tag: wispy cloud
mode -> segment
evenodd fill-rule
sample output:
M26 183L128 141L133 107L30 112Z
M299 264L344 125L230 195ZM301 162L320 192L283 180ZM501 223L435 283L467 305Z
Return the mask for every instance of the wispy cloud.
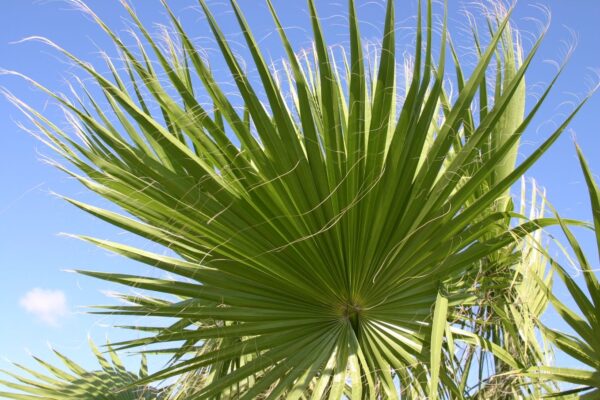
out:
M43 322L51 326L58 326L61 318L67 316L68 312L67 300L64 291L35 288L26 293L20 300L20 305L28 312L34 315Z

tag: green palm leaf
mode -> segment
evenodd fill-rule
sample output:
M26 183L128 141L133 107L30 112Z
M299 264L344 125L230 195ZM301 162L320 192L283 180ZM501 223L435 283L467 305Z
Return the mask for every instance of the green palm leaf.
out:
M87 371L73 361L57 351L53 351L68 369L67 371L56 367L36 357L33 358L48 372L42 373L19 364L14 365L26 374L22 375L6 371L2 371L14 379L12 381L0 380L0 384L12 392L0 392L0 397L8 399L25 400L82 400L159 400L165 398L165 390L156 389L149 386L138 385L135 383L147 376L146 358L142 355L142 362L139 374L126 371L119 357L109 345L108 349L109 361L90 340L90 345L101 367L101 370Z
M44 39L85 71L106 95L108 111L91 95L77 104L32 82L55 99L70 116L76 136L70 135L24 102L8 95L39 130L41 138L76 168L59 167L90 189L122 208L124 215L69 199L72 204L116 226L169 248L175 255L163 256L121 244L81 237L95 244L180 277L169 279L85 271L81 274L169 296L169 300L127 298L131 305L103 307L98 313L172 318L170 327L136 327L150 336L117 344L121 348L158 344L158 351L173 354L172 363L140 383L177 376L183 381L178 398L371 398L460 398L467 395L451 369L454 341L489 351L513 369L523 367L516 355L454 320L457 306L476 306L477 294L464 285L482 266L482 260L497 260L500 251L510 254L516 241L556 220L542 217L511 228L510 219L518 216L506 202L506 191L559 137L581 106L527 159L515 167L515 154L520 138L546 98L553 83L526 116L523 111L524 77L542 38L525 57L514 53L509 11L489 20L491 37L468 78L454 56L459 91L453 99L444 91L447 31L444 21L438 62L434 60L432 1L427 1L425 17L419 9L414 65L403 102L398 102L394 1L388 0L381 51L372 71L367 71L354 2L350 0L350 57L341 69L325 40L314 0L308 2L314 37L314 53L303 57L295 54L271 2L267 1L288 57L283 78L269 69L236 1L230 1L261 82L251 82L204 1L199 1L245 107L239 113L214 77L209 65L167 5L177 38L167 35L165 52L124 1L139 34L137 50L131 49L83 3L79 2L115 42L124 60L120 69L107 59L110 79L71 53ZM486 86L494 55L501 70L494 98L476 118L471 105L487 97ZM198 82L214 104L214 111L197 101ZM286 87L291 87L292 99L285 98Z
M575 303L581 312L582 317L569 308L551 292L551 287L547 287L548 296L552 304L558 313L573 330L576 336L545 327L544 332L557 348L591 369L587 370L548 366L534 367L527 369L527 375L541 379L550 379L577 384L577 388L560 394L572 395L582 399L597 399L600 395L600 340L598 333L600 326L600 284L597 277L580 245L566 223L559 218L561 227L575 255L583 275L588 295L584 291L560 264L552 259L552 265L557 274L565 284ZM578 146L577 151L588 189L592 208L594 228L599 252L600 250L600 192L580 148Z

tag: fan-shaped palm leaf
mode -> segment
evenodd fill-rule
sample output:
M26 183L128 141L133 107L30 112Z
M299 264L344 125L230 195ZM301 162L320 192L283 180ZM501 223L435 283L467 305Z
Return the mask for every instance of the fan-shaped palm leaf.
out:
M48 91L71 116L75 138L20 100L11 97L42 133L43 139L80 171L59 167L127 212L130 217L69 199L72 204L108 222L171 249L177 256L163 256L117 243L81 237L97 245L181 277L177 280L86 271L82 274L174 297L170 302L130 298L132 306L108 306L101 312L173 318L170 328L146 327L154 336L119 344L123 347L173 343L174 363L144 381L184 375L192 384L181 398L363 398L460 398L466 395L449 370L452 343L456 341L486 349L514 369L523 365L499 345L452 323L455 306L476 304L474 292L460 283L500 250L555 220L542 218L510 228L507 221L516 214L505 206L507 190L557 139L580 107L530 156L513 168L518 141L546 98L551 86L523 117L524 75L542 39L522 59L513 53L508 12L490 20L491 37L469 77L455 61L459 92L451 99L444 90L447 32L444 21L438 62L434 61L433 18L430 0L424 18L419 10L414 62L403 101L398 101L394 0L388 0L381 51L373 72L368 73L354 2L349 0L350 56L337 64L326 43L314 0L307 1L314 35L314 56L302 58L295 53L269 0L268 4L288 57L285 80L269 69L236 1L230 1L260 77L260 84L249 79L204 1L200 2L244 105L240 113L219 85L208 64L169 8L177 38L166 37L166 51L157 43L125 2L142 38L134 52L82 2L78 2L112 38L122 53L124 73L107 58L111 80L67 51L48 41L91 76L106 96L109 112L91 95L77 103ZM496 53L501 67L496 97L487 104L487 76ZM213 103L211 108L197 101L198 81ZM484 106L476 116L471 108L478 97ZM286 79L292 96L284 97Z
M53 351L69 370L65 371L35 357L36 361L49 372L45 374L33 369L18 364L14 365L30 376L22 375L6 371L2 372L12 377L13 381L0 380L0 385L12 390L12 392L0 392L0 397L9 399L22 400L153 400L163 400L165 391L156 389L149 386L139 386L135 383L147 376L146 357L142 356L142 364L138 375L127 371L118 356L109 345L108 353L110 360L104 357L94 344L90 342L91 347L101 367L101 370L88 371L83 368L73 361L57 351Z
M588 294L587 296L584 291L560 264L556 260L552 260L552 265L559 276L563 281L576 304L581 312L582 317L568 307L551 292L551 287L547 287L547 293L552 304L563 319L573 330L577 337L545 326L544 333L559 349L583 364L589 366L589 370L548 366L534 367L528 369L528 375L543 379L550 379L577 384L577 388L563 393L564 395L571 394L582 399L600 399L600 334L600 284L597 277L580 245L566 224L561 222L561 227L576 257L584 278ZM577 151L589 192L598 249L600 255L600 191L581 151L578 146Z

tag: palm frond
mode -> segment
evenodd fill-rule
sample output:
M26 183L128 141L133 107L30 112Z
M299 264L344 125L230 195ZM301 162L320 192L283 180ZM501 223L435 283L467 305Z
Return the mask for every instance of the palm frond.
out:
M116 344L120 349L158 344L159 350L173 355L172 363L140 383L177 376L189 382L180 398L352 398L465 398L464 386L453 380L451 346L456 341L490 352L512 369L523 368L521 361L500 343L454 321L456 306L476 307L477 298L465 283L480 271L492 270L489 262L513 251L516 242L557 220L542 217L511 227L511 218L520 216L507 201L507 191L538 158L556 141L585 101L522 163L514 165L518 142L548 95L553 83L524 115L524 77L543 38L543 33L528 54L514 53L509 9L489 19L490 42L481 48L476 66L467 77L454 54L454 66L460 89L453 99L446 92L447 25L443 24L437 62L431 0L418 10L414 62L402 102L397 101L398 85L394 0L388 0L381 49L373 73L368 73L354 1L349 0L350 57L338 62L326 43L314 0L308 0L315 50L308 58L295 54L271 2L267 1L287 55L285 80L270 70L235 0L230 1L261 82L251 82L204 0L199 1L244 106L239 112L218 82L205 58L164 0L178 39L167 36L167 51L153 38L128 4L123 2L138 30L138 48L130 48L82 2L78 2L112 39L122 54L124 73L109 60L110 79L73 54L44 39L87 73L107 98L108 112L91 96L80 104L35 84L60 104L74 122L72 135L20 100L8 95L38 129L43 140L76 168L58 167L122 209L123 214L68 199L75 206L122 229L165 246L175 254L171 257L108 241L80 237L106 249L176 275L179 279L81 271L85 275L171 297L165 300L104 307L99 313L172 318L169 328L138 327L151 336ZM494 98L488 101L486 88L494 57L500 68ZM197 101L199 89L211 97L211 108ZM476 116L472 106L479 101L487 104ZM285 97L286 87L292 87L291 100Z
M21 372L20 374L7 371L1 371L14 380L0 380L0 385L12 392L0 392L0 397L7 399L24 400L113 400L158 400L165 399L165 389L160 390L149 386L139 385L135 383L148 375L145 356L142 356L142 363L139 373L133 373L126 370L116 352L108 345L108 359L101 353L94 343L90 341L90 346L102 369L90 371L86 370L64 355L55 350L53 351L68 370L58 368L34 356L37 363L47 372L43 373L19 364L14 364Z
M582 399L597 399L600 395L600 338L598 334L600 327L600 283L587 257L582 248L566 223L559 218L560 225L576 258L584 279L588 294L584 290L558 261L552 260L552 265L557 274L564 283L567 289L581 313L581 316L568 307L551 292L551 286L547 286L547 291L550 301L558 313L574 332L576 336L553 329L549 327L544 327L544 333L553 343L560 350L588 367L588 370L550 366L531 367L527 371L528 375L541 379L550 379L577 384L577 388L560 394L577 396ZM588 189L593 216L593 221L599 252L600 250L600 191L582 153L581 149L577 146L577 152Z

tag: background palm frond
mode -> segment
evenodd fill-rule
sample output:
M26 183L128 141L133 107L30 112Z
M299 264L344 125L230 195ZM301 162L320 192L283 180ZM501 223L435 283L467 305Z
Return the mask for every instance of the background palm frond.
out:
M87 371L72 360L55 350L55 354L68 369L67 371L52 365L38 358L34 357L46 373L17 364L14 365L26 374L20 374L4 371L3 372L13 378L14 381L0 380L0 384L12 390L10 392L0 392L0 397L9 399L22 400L82 400L158 400L165 399L165 389L161 390L148 386L135 384L148 375L145 356L142 356L142 363L139 373L133 373L126 370L116 352L108 345L108 360L90 340L90 346L101 367L99 370Z
M576 336L558 331L549 327L543 327L544 333L553 343L556 347L581 363L589 367L589 369L564 368L557 366L546 366L532 367L527 370L527 375L544 380L551 379L576 384L577 388L561 393L583 399L600 399L600 330L600 284L594 270L582 248L568 226L561 219L561 227L575 256L584 279L588 294L583 289L560 263L555 260L551 260L552 266L565 285L580 311L581 316L565 305L552 291L551 285L546 286L546 290L551 303L559 314L574 332ZM600 255L600 191L579 147L577 147L578 154L581 166L589 192L593 215L593 220L598 248Z

